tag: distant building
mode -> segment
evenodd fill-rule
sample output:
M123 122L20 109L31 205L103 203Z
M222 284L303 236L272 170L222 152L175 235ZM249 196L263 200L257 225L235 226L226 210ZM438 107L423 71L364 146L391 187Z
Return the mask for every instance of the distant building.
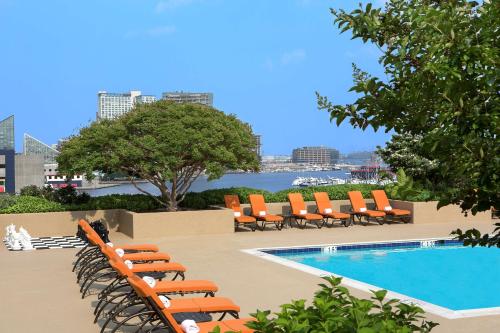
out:
M0 122L0 150L15 150L14 139L14 115L11 115Z
M128 112L137 104L144 103L152 103L156 101L156 97L151 95L142 95L140 91L131 91L127 93L109 93L105 91L98 91L98 103L97 120L104 119L115 119Z
M213 93L201 93L185 92L181 91L179 92L164 92L162 95L162 99L176 102L177 103L197 103L202 104L213 107Z
M24 135L24 140L23 145L24 155L28 156L35 155L39 155L43 156L44 162L45 164L52 163L56 163L56 158L59 153L59 151L35 138L26 133Z
M291 157L287 155L268 155L266 156L262 156L262 162L265 163L274 163L278 164L283 163L291 163L292 161Z
M50 186L54 188L59 188L64 187L68 185L75 187L81 187L85 185L85 180L83 175L74 175L73 178L69 179L65 176L58 173L58 163L52 163L43 165L44 171L45 183Z
M352 152L342 156L342 159L344 163L357 165L364 165L373 164L371 163L376 156L375 152L371 151L358 151L356 152Z
M43 186L45 181L44 176L43 170L44 160L43 156L39 155L29 155L15 154L15 192L19 193L22 188L29 185L35 185L39 187Z
M30 185L42 186L44 182L43 173L43 157L39 156L29 156L19 155L15 153L14 134L14 115L0 121L0 192L14 193L19 192L21 188Z
M316 147L307 147L297 148L293 150L292 157L292 163L299 163L314 164L323 165L327 164L329 165L337 163L339 158L339 151L335 149L321 146Z
M254 139L255 138L257 143L256 150L257 155L259 160L263 159L262 158L262 147L261 140L262 136L260 135L254 135Z

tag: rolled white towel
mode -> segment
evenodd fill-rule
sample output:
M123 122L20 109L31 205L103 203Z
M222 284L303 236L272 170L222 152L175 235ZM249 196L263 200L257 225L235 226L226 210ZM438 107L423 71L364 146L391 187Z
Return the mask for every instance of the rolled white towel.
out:
M331 208L327 208L324 210L324 214L331 214L332 213L332 209Z
M361 212L366 212L367 210L367 208L365 207L363 207L358 210Z
M158 296L161 301L165 307L165 308L169 308L171 306L171 302L170 301L167 297L163 295L160 295Z
M241 215L241 213L239 212L234 212L234 217L240 217Z
M307 210L300 210L299 213L300 215L304 215L307 214Z
M131 269L133 268L133 263L129 260L125 260L124 262L130 270Z
M152 288L154 288L155 287L157 282L156 281L153 277L149 276L144 276L142 279Z
M118 249L115 249L115 251L119 257L123 257L125 253L126 252L122 249L120 248L116 248Z
M259 211L259 216L266 216L266 214L267 216L266 211Z
M114 247L114 244L112 242L109 242L105 244L109 246L111 247Z
M187 319L183 321L182 320L181 326L182 330L186 333L197 333L201 331L194 320Z
M384 209L386 211L391 211L392 209L392 207L390 206L385 206Z

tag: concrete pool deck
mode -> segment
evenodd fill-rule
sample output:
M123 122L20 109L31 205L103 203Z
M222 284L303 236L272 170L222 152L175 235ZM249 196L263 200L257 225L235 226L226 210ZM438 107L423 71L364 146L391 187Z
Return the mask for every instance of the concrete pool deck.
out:
M266 247L310 245L316 244L358 242L439 237L448 237L451 230L458 228L466 229L474 227L484 232L492 232L493 223L470 223L450 224L379 225L328 228L300 230L288 229L281 231L269 230L265 232L240 232L233 234L197 236L159 236L154 238L134 240L134 243L157 243L161 250L172 255L173 260L187 266L187 279L207 279L216 282L220 289L217 295L228 297L241 306L241 316L245 316L259 308L277 310L280 304L288 302L293 299L310 299L321 280L315 276L244 253L242 249ZM70 266L76 249L60 249L25 252L10 252L0 245L0 266L2 270L0 289L0 332L61 332L90 333L99 331L99 327L93 323L92 306L95 296L91 296L82 300ZM426 318L441 324L432 332L496 332L500 326L500 315L450 320L427 313ZM131 242L124 234L114 233L109 236L115 244ZM367 293L351 288L353 294L359 297L370 297Z

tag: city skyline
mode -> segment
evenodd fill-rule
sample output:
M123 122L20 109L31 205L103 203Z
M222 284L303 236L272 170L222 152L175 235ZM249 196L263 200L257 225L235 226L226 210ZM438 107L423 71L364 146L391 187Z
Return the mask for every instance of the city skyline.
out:
M288 154L294 147L323 145L335 147L343 152L370 150L387 142L391 135L380 132L354 130L347 124L337 127L329 122L329 114L317 110L315 90L339 103L349 103L355 96L347 92L351 85L351 63L356 62L362 68L375 73L380 70L377 60L377 50L356 41L349 42L350 35L340 35L333 26L329 7L357 6L336 1L293 1L277 4L266 1L234 2L220 0L212 2L200 1L179 1L176 6L165 6L169 1L144 2L126 1L110 1L105 4L96 1L80 2L71 6L62 1L24 6L12 1L0 2L0 29L9 33L0 35L0 48L5 59L0 65L3 75L0 81L0 94L5 102L0 111L0 119L15 113L17 127L22 130L16 133L16 150L21 151L23 130L46 143L69 136L96 118L96 93L101 90L123 92L137 89L156 96L165 91L211 91L216 97L214 107L237 116L252 125L254 132L262 136L262 154ZM317 44L310 38L312 34L325 42ZM126 20L134 14L135 21ZM100 11L92 10L99 5Z

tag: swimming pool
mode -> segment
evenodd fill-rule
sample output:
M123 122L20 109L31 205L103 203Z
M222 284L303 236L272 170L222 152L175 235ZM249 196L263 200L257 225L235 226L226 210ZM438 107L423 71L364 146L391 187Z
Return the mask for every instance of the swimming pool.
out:
M255 255L320 276L329 275L343 276L343 283L362 290L385 289L390 291L389 296L398 298L404 301L416 303L428 311L450 318L466 317L500 313L500 248L476 248L464 247L459 241L439 239L420 240L313 246L289 248L257 249L247 251Z

